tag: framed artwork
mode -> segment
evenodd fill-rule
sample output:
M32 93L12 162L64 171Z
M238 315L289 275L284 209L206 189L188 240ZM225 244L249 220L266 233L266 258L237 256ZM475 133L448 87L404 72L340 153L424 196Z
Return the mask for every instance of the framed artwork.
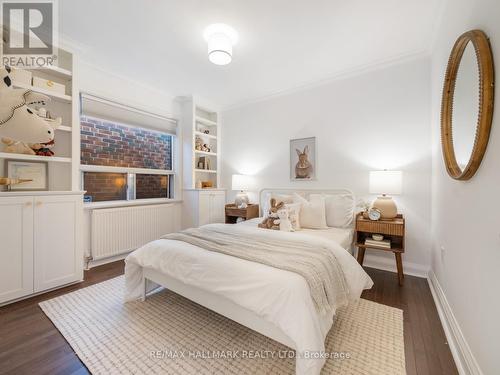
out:
M21 191L34 190L48 190L48 162L13 160L6 160L6 165L5 166L8 178L32 179L33 181L11 186L11 190Z
M292 181L316 180L316 137L311 137L309 138L303 138L290 140L290 177Z

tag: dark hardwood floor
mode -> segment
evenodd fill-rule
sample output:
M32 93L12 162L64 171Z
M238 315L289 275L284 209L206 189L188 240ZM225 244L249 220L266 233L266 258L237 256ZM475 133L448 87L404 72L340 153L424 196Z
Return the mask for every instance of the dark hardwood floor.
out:
M0 308L0 374L38 374L87 374L88 372L65 340L37 305L41 301L121 275L124 269L123 260L98 267L86 272L84 282L22 301ZM366 268L375 284L372 289L363 293L363 298L402 309L404 313L404 327L407 375L442 374L458 374L426 280L422 278L406 276L403 288L398 286L396 274L384 271Z

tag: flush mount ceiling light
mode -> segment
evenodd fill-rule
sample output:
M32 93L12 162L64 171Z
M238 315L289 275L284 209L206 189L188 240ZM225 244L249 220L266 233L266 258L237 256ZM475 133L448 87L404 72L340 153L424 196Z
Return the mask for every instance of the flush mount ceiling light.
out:
M230 63L232 59L232 48L237 42L238 37L236 31L231 27L225 24L219 23L211 25L206 28L203 35L208 44L208 55L211 62L217 65L226 65Z

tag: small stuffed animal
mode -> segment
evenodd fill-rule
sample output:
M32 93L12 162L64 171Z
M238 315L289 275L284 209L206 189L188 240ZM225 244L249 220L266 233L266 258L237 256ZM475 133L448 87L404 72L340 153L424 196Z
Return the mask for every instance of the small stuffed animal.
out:
M296 165L295 168L295 174L297 179L307 179L311 178L312 173L313 169L312 165L308 160L309 147L306 145L302 153L299 149L295 149L298 155L299 160Z
M279 224L279 229L280 231L293 232L294 230L292 226L292 224L289 217L289 211L286 209L279 209L277 213L279 220L275 220L275 224L277 221Z
M201 138L197 136L196 135L195 142L195 149L199 151L203 151L203 142Z
M278 213L279 210L284 207L284 202L282 202L276 203L276 201L273 197L270 201L271 205L269 209L268 216L264 218L263 222L258 225L258 227L266 229L271 229L278 230L280 229Z

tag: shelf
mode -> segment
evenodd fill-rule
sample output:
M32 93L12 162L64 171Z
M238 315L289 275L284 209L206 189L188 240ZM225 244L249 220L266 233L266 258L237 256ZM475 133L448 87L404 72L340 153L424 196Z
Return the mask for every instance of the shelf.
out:
M211 170L199 169L195 169L195 172L206 173L210 173L214 174L218 172L215 170Z
M44 67L33 69L34 71L38 71L49 74L53 75L58 78L69 80L72 79L72 72L66 69L61 68L56 66L53 66L49 67Z
M17 83L13 83L13 87L15 88L28 89L33 91L39 93L46 95L58 101L66 103L71 103L72 99L72 97L68 95L62 94L57 93L52 91L30 85L28 85Z
M209 152L197 150L195 150L195 153L202 154L202 155L217 156L217 153L213 152Z
M72 131L72 127L68 126L66 126L62 125L55 129L57 130L66 132L70 132Z
M32 161L43 161L54 162L67 163L71 163L71 158L67 157L45 156L32 155L24 154L8 153L4 152L0 152L0 158L7 159L25 160Z
M213 139L217 139L217 136L209 134L205 134L205 133L199 131L195 131L195 134L201 136L203 136L207 138Z
M207 119L199 116L196 116L196 122L202 123L203 124L207 126L217 126L217 123L213 121Z
M397 247L393 247L389 248L381 246L367 245L363 243L356 243L355 246L359 248L367 248L381 250L389 251L394 252L404 252L404 249Z

